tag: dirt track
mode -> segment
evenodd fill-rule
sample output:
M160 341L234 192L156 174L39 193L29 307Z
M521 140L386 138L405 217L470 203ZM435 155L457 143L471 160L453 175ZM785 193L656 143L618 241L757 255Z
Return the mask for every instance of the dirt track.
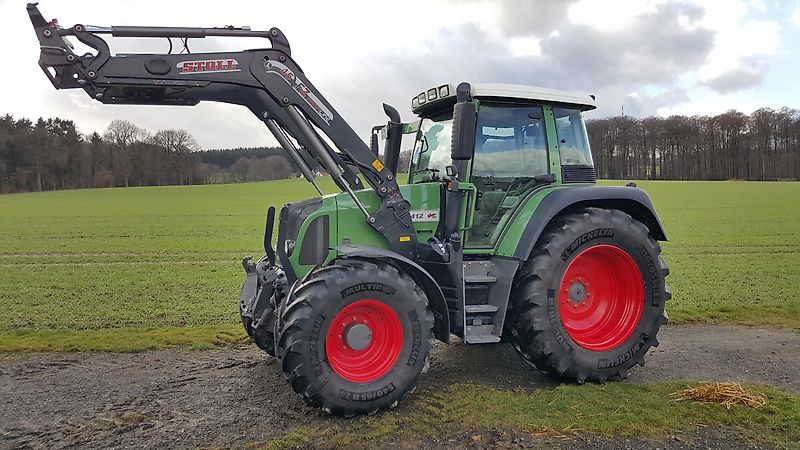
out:
M0 448L130 447L145 448L216 446L228 447L267 441L298 424L320 424L338 420L304 406L285 383L271 359L253 348L204 351L167 350L128 354L100 353L62 353L6 354L0 356ZM651 351L645 368L634 368L627 382L674 379L689 380L751 381L768 384L800 393L800 378L796 374L800 353L800 335L791 331L729 326L666 326L660 333L661 347ZM525 365L509 346L456 346L436 347L429 372L422 377L421 386L447 385L456 382L473 382L490 386L535 388L555 385L552 381ZM749 448L747 443L729 442L737 437L727 430L709 430L695 436L666 442L670 448ZM637 439L614 440L585 436L563 444L570 448L648 448L651 444ZM493 433L487 444L506 448L549 447L555 443ZM458 441L447 446L459 448Z

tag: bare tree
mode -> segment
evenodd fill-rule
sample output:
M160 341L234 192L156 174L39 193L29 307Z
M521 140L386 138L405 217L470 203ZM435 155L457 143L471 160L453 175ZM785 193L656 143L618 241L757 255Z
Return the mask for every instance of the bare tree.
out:
M190 153L199 150L199 146L189 132L185 130L167 129L158 131L153 137L153 141L164 151L168 158L171 168L178 177L178 184L189 184L194 164Z
M104 134L103 139L107 142L109 150L109 159L111 162L111 170L115 175L120 176L124 181L124 186L128 187L130 184L132 156L131 153L135 143L143 141L146 137L146 132L131 122L123 120L113 120L109 125Z

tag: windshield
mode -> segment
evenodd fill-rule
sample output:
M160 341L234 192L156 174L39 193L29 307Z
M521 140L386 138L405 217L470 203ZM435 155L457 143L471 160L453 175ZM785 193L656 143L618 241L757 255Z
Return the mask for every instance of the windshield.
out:
M451 164L451 150L452 118L451 114L435 118L422 120L411 159L409 183L414 183L434 181L440 180L444 176L446 167Z

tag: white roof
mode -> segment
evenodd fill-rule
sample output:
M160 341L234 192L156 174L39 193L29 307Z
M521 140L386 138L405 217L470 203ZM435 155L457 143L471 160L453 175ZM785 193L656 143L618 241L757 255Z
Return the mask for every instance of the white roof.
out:
M595 100L589 94L580 94L552 89L532 86L508 84L484 83L471 84L471 89L473 97L494 97L521 98L574 105L579 105L584 110L591 110L597 107Z

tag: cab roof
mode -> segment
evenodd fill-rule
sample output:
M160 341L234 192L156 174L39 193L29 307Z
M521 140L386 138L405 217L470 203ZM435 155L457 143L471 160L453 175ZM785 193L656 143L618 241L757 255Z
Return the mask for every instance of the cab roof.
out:
M471 84L471 89L473 97L484 98L520 98L576 106L585 111L595 109L597 106L593 96L586 94L582 94L547 88L533 86L509 84L485 83Z
M478 98L505 99L522 99L567 106L574 106L584 111L592 110L597 107L594 96L589 95L533 86L510 84L482 83L470 84L472 96ZM415 114L422 115L440 111L444 108L450 109L455 100L456 87L452 84L444 84L420 93L412 99L412 110Z

